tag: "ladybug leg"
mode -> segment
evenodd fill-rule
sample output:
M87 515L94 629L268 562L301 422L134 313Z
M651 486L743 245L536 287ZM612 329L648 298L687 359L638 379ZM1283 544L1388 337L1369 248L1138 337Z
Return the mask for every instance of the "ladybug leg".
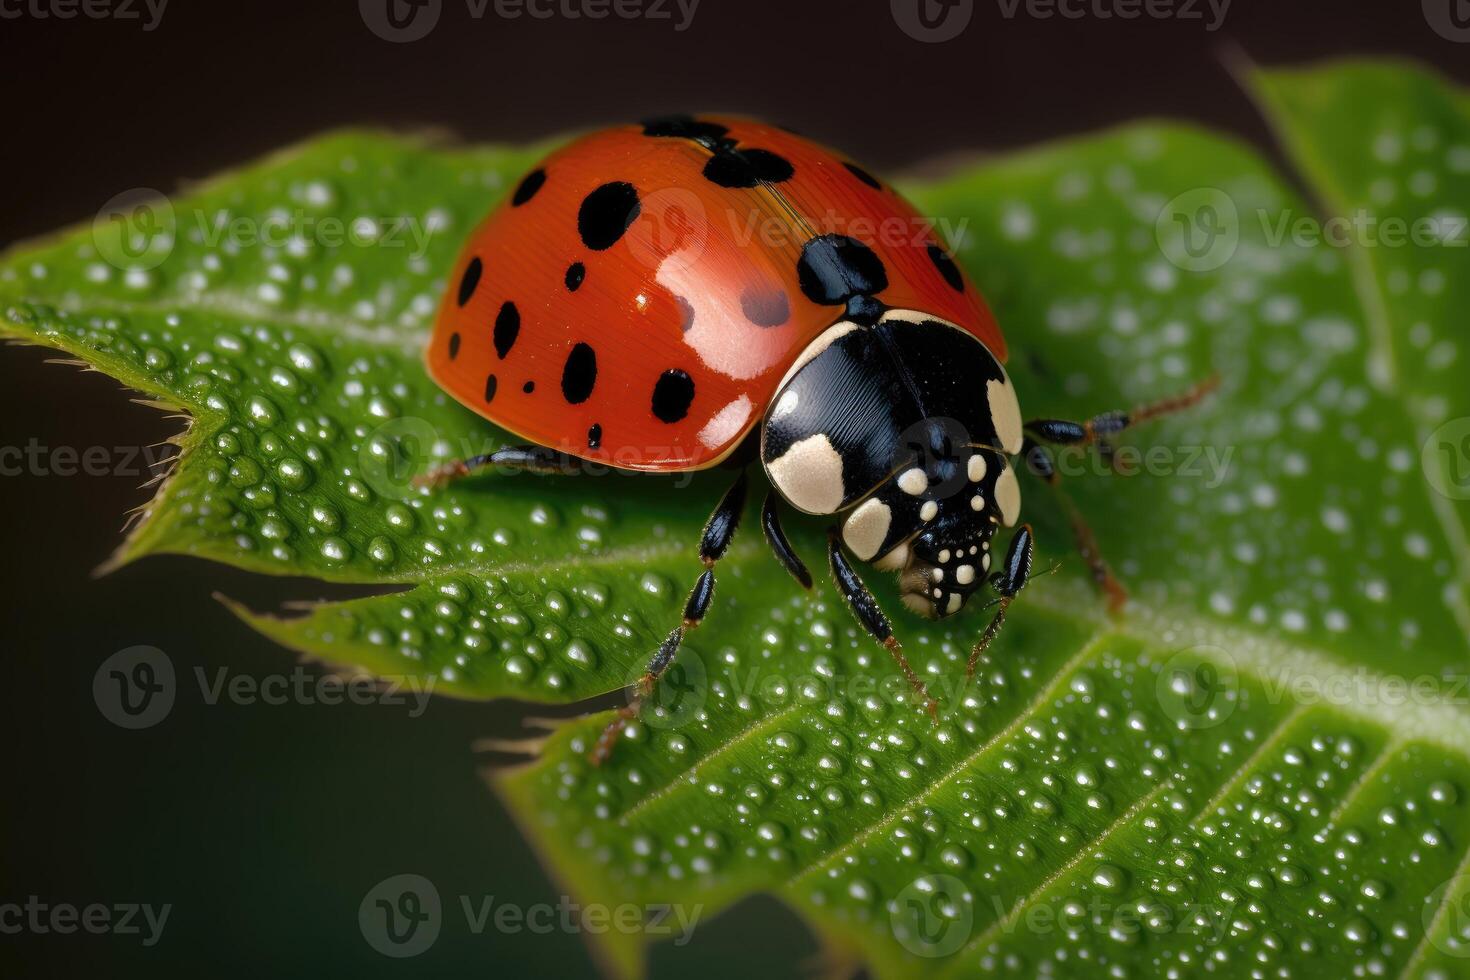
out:
M1025 422L1024 429L1041 441L1061 445L1090 445L1095 443L1106 445L1110 438L1135 425L1184 410L1197 404L1219 387L1220 379L1218 375L1213 375L1178 395L1141 405L1126 411L1113 411L1099 414L1082 423L1053 419L1038 419Z
M447 463L414 477L413 484L420 487L438 488L488 466L501 466L514 471L547 474L571 475L581 471L584 461L553 449L538 445L506 446L493 452Z
M966 684L970 683L980 658L999 632L1004 623L1008 607L1015 597L1026 584L1030 576L1034 554L1034 540L1031 525L1021 525L1012 538L1002 567L990 576L990 582L998 597L991 604L997 606L997 611L973 648L966 666Z
M806 590L810 590L813 585L811 574L802 560L792 547L780 523L778 494L773 490L766 497L762 510L762 527L766 538L778 560Z
M1060 479L1050 452L1027 436L1023 443L1022 453L1029 471L1044 480L1055 489L1067 513L1077 550L1087 565L1096 585L1108 598L1110 612L1116 613L1127 603L1128 591L1116 577L1102 554L1092 529L1068 494L1060 486Z
M914 692L922 698L933 722L937 724L938 703L929 693L908 662L899 641L894 635L889 621L842 551L838 529L833 527L829 529L829 543L828 554L831 571L838 588L848 603L858 623L888 650Z
M709 609L715 590L714 565L726 554L743 514L749 484L744 471L724 495L706 523L701 538L699 554L704 567L686 601L682 622L671 631L657 649L635 687L634 697L630 704L619 710L616 717L604 730L589 754L590 761L597 766L606 760L629 722L639 715L643 701L652 695L660 678L673 662L687 632L698 627Z

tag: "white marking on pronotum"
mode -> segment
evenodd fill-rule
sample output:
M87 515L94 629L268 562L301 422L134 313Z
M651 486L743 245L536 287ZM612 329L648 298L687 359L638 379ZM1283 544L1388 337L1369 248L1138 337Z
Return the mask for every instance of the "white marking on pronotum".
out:
M841 506L843 494L843 466L841 457L825 434L818 433L796 442L782 456L768 464L766 468L773 483L791 504L804 512L814 514L831 514Z
M970 504L971 509L977 512L983 510L985 503L983 495L977 494L971 497Z
M843 530L843 539L855 556L864 561L871 560L877 553L888 533L891 522L891 510L886 504L875 498L871 498L855 509L845 522Z
M934 501L930 500L925 502L921 507L919 515L921 520L926 522L930 521L937 516L938 510L938 504Z
M975 452L970 457L967 463L967 476L970 481L976 483L980 482L984 477L987 470L987 466L983 454L979 452Z
M874 561L873 567L881 571L899 571L907 566L910 555L908 543L904 543L897 546L881 558Z
M899 309L892 309L884 312L880 322L885 322L897 320L914 324L920 324L930 322L941 324L956 329L962 329L957 324L925 312L913 310Z
M1021 451L1023 439L1023 431L1019 405L1013 388L1005 377L998 379L993 379L987 382L987 396L991 417L999 442L1007 454L1015 455Z
M1006 526L1014 526L1020 513L1021 499L1019 486L1013 469L1008 466L997 477L994 490L996 502L1003 522Z
M915 467L903 472L898 479L898 485L902 491L912 496L922 495L928 488L928 479L923 469Z
M962 585L968 585L974 581L975 571L973 566L969 564L962 564L956 570L956 581Z

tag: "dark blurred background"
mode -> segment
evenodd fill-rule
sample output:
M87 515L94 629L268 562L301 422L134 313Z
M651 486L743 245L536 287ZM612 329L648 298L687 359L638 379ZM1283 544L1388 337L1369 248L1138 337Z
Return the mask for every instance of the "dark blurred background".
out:
M1081 18L1033 16L1052 7L1032 0L958 0L940 34L971 18L953 40L922 41L915 0L700 0L686 23L689 0L644 0L640 8L667 16L572 18L584 0L534 0L554 16L507 18L473 0L442 0L438 23L421 39L393 44L374 34L388 0L278 3L168 1L160 17L141 0L113 0L111 17L89 18L74 0L0 0L0 82L6 95L0 242L10 243L88 218L117 191L145 185L167 189L341 124L447 128L469 140L523 140L672 109L722 109L769 117L843 148L882 172L956 150L994 151L1149 115L1181 117L1234 132L1271 152L1264 126L1226 68L1239 55L1275 65L1357 53L1409 55L1470 82L1470 47L1435 29L1458 0L1233 0L1176 0L1171 19L1105 17L1117 0L1063 0ZM7 677L0 714L5 802L0 807L0 902L172 904L160 943L145 949L140 936L0 934L0 976L351 976L588 975L593 965L575 936L446 932L430 951L412 960L389 960L369 949L356 925L357 903L380 878L406 871L430 877L448 901L463 893L526 906L559 898L479 777L475 739L518 734L520 707L436 701L417 719L404 707L203 705L190 679L169 718L145 731L124 731L103 718L92 700L92 675L112 652L143 643L165 650L181 674L222 669L259 678L293 670L293 657L247 629L211 597L217 590L259 609L336 592L314 582L271 580L181 558L154 558L99 579L91 574L117 544L124 513L147 499L140 475L71 476L0 476L0 573ZM180 424L135 404L107 378L48 363L44 351L0 349L0 447L137 447L167 438ZM817 949L805 930L771 900L753 900L701 929L689 947L654 949L653 974L780 978L811 973Z

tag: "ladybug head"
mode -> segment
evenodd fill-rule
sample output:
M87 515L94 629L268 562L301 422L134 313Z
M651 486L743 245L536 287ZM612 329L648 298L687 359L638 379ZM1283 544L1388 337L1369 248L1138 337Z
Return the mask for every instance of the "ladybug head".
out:
M899 576L902 600L909 609L927 618L940 619L956 613L986 584L991 566L991 541L998 525L986 515L943 523L925 530L908 544Z

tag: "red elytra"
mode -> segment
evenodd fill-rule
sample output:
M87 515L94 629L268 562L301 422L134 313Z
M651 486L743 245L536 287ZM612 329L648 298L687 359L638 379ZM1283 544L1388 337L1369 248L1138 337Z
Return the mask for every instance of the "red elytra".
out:
M845 314L803 288L802 247L817 236L846 236L875 254L887 283L874 297L890 308L923 310L962 326L1004 361L1005 341L983 300L916 210L895 191L840 155L780 128L744 119L678 117L595 132L550 155L515 188L470 237L452 273L426 358L430 375L459 402L527 441L626 469L671 471L707 468L725 459L759 422L783 376L810 341Z

